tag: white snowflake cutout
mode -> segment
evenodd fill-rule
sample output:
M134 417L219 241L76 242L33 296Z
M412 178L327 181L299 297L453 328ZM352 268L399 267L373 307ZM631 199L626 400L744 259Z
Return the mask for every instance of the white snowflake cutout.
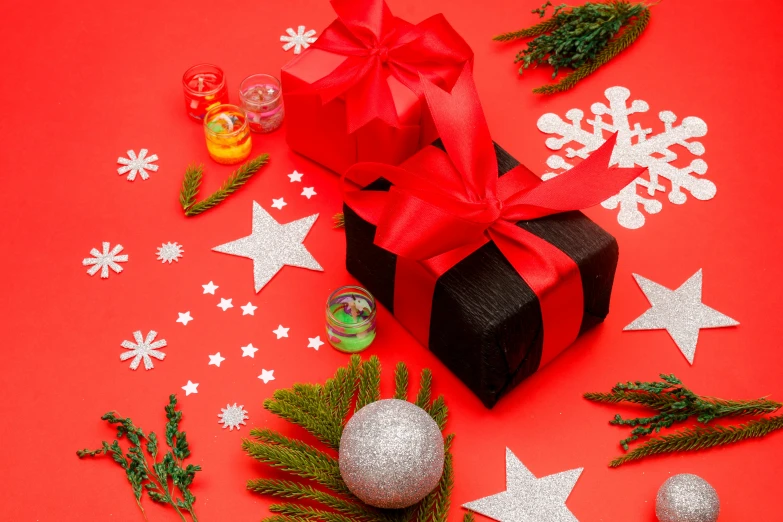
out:
M232 432L235 427L239 430L241 425L246 425L245 420L249 419L248 412L243 409L243 405L238 406L237 406L236 402L233 406L228 404L225 409L221 407L221 414L218 414L219 419L218 423L223 425L224 430L227 426Z
M157 335L157 331L151 330L147 335L146 339L143 338L140 330L133 333L135 344L126 340L121 343L122 347L128 350L128 351L120 355L120 360L125 361L131 358L134 358L129 367L133 370L137 369L142 359L146 370L154 368L151 358L152 357L162 361L165 357L164 353L156 349L167 346L167 342L162 339L157 341L153 341Z
M133 150L127 150L128 158L120 157L116 161L124 166L117 169L118 174L122 175L130 171L127 177L127 181L133 181L138 173L143 181L149 178L147 170L155 172L158 170L158 166L151 163L158 160L158 157L155 153L147 158L148 149L141 149L138 156L138 158Z
M300 25L296 32L291 28L285 29L288 36L284 35L280 36L280 42L287 42L282 47L284 51L287 51L294 47L294 54L300 54L303 48L306 49L318 39L314 36L317 32L314 30L307 30L305 33L305 26Z
M99 269L101 272L101 278L109 278L109 268L116 273L119 273L124 269L116 263L128 261L128 255L118 255L123 249L122 245L118 244L110 250L110 242L102 242L103 253L95 248L91 249L90 254L94 257L82 259L83 266L92 266L86 271L90 276L94 275Z
M643 129L638 122L632 125L629 116L633 114L647 112L650 106L644 100L633 100L629 107L630 90L620 86L607 89L604 94L609 102L609 107L602 103L593 103L591 110L595 117L585 121L592 128L582 129L583 110L573 108L566 113L567 122L554 113L546 113L539 118L537 125L542 132L561 136L547 138L546 145L550 150L559 150L571 142L579 144L580 148L566 148L564 156L552 155L547 160L548 167L559 171L545 173L541 179L549 179L574 167L566 158L586 158L606 141L602 131L619 134L610 164L625 167L639 166L648 168L648 178L640 177L613 196L603 202L602 206L608 209L620 208L617 217L618 223L626 228L635 229L644 225L645 217L639 206L648 214L658 213L662 208L661 202L656 199L639 195L637 187L645 188L648 196L654 196L656 192L665 192L665 187L658 182L661 177L669 180L671 187L668 194L669 201L675 204L683 204L688 200L683 188L698 200L708 200L715 196L716 188L714 182L693 175L704 175L707 170L707 163L701 159L694 159L686 167L675 167L670 163L678 158L678 154L669 149L674 145L680 145L694 156L701 156L705 151L703 144L690 139L704 136L707 132L707 125L701 118L689 116L683 119L679 125L674 125L677 119L672 111L661 111L658 116L664 125L664 130L648 138L653 133L652 129ZM603 121L604 116L611 116L612 124Z
M157 248L157 259L163 263L168 262L169 264L181 258L184 252L181 245L176 242L168 242L162 244L162 246Z

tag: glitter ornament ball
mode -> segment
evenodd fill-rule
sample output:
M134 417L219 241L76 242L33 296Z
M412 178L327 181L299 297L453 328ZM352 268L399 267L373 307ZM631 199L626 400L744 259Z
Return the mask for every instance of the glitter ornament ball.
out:
M444 459L444 441L439 427L426 411L413 404L403 400L389 399L368 404L355 413L344 428L339 447L339 466L342 477L351 492L367 504L381 508L404 508L419 502L437 486L443 471Z
M717 522L720 510L720 501L714 488L706 481L697 475L689 474L679 474L668 479L658 491L656 503L656 514L659 522Z

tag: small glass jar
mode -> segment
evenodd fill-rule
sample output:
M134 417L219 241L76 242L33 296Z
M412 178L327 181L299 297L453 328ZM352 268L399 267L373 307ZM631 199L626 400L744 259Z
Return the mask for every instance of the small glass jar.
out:
M329 342L337 350L348 353L357 353L367 349L376 337L376 303L373 297L366 289L356 286L344 286L336 290L329 296L326 306L326 331Z
M209 109L220 104L227 104L229 100L225 77L223 72L219 67L209 64L199 64L188 69L183 76L183 82L186 110L188 115L196 120L201 121Z
M226 104L221 104L210 109L206 114L203 121L207 148L210 156L217 162L223 164L234 164L242 162L250 155L252 144L249 127L246 115L243 109L234 105Z
M284 108L280 81L276 77L266 74L254 74L244 79L241 83L239 89L241 104L247 113L250 124L250 128L253 132L264 133L269 133L279 128L283 121L284 115Z

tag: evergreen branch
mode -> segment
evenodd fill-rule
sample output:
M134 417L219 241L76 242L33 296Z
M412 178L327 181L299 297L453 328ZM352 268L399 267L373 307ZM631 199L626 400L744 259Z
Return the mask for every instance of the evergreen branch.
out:
M454 484L453 457L451 453L451 446L453 439L453 435L451 434L446 437L445 447L444 469L438 486L436 490L437 494L432 519L433 522L446 522L448 517L448 513L450 506L450 498Z
M554 94L568 90L575 86L578 82L585 78L607 63L633 43L644 31L649 23L650 17L650 10L646 6L633 22L623 31L621 35L612 41L593 59L579 66L567 76L555 84L546 85L532 90L537 94Z
M344 228L345 226L345 217L344 213L340 212L333 215L333 228L335 229Z
M262 429L254 428L250 430L250 435L260 442L272 445L279 445L298 452L306 454L312 459L319 462L322 466L331 467L337 463L334 458L312 446L298 440L289 438L279 433L269 429Z
M420 380L420 387L415 404L429 413L430 411L431 392L432 380L432 372L428 369L423 369Z
M372 356L369 360L361 364L359 378L359 383L358 396L356 402L355 411L357 411L369 403L374 402L380 399L380 375L381 367L380 362L377 356Z
M406 365L402 362L398 362L395 372L395 393L394 398L400 400L407 400L408 387L409 383L409 374Z
M180 203L186 216L190 217L197 215L218 205L243 185L263 166L267 163L269 158L268 154L261 155L240 166L223 184L218 190L200 202L195 201L203 176L203 165L195 166L191 165L187 168L180 195Z
M475 517L472 512L468 511L464 516L463 518L463 522L475 522Z
M272 504L269 508L271 512L280 514L286 516L296 517L302 520L330 522L355 522L352 518L346 516L338 513L316 509L311 507L288 503L281 504Z
M346 515L362 520L373 521L384 515L380 511L370 507L351 502L319 490L307 485L291 481L267 479L248 480L247 489L263 494L268 494L280 498L303 500L317 502Z
M445 400L443 396L439 396L432 404L429 413L432 418L438 425L441 430L443 430L445 426L447 419L448 413L448 409L445 403Z
M493 37L491 40L503 42L512 41L518 39L534 37L551 32L562 24L562 20L559 18L565 16L561 14L557 16L541 22L533 26L521 30L503 33Z
M761 438L783 427L783 416L774 416L776 417L757 419L737 426L715 426L692 428L687 428L675 433L651 439L641 446L627 454L612 460L609 467L617 467L628 462L659 454L686 451L694 451L734 443L753 438Z

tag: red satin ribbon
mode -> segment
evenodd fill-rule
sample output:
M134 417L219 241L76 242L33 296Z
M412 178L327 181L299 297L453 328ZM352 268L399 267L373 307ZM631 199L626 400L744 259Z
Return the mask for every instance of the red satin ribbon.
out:
M387 79L390 74L419 96L422 92L421 77L448 89L456 80L465 64L472 59L473 53L465 41L458 35L440 13L416 25L393 16L384 0L330 0L338 17L318 38L312 47L347 57L333 72L298 92L318 92L324 104L344 94L349 134L355 131L376 117L395 127L399 125L398 116Z
M377 226L375 244L398 255L395 294L395 315L424 345L428 344L432 299L437 278L488 241L493 241L509 262L539 298L544 328L542 366L575 340L581 326L583 311L583 291L578 266L571 258L551 244L517 226L516 222L594 206L619 191L642 173L645 169L609 167L616 135L576 167L545 183L521 165L499 178L495 153L470 70L465 68L450 94L421 78L428 105L447 152L428 146L399 167L372 163L356 164L344 174L350 179L376 179L381 176L394 184L389 191L350 191L345 193L345 202L365 220Z

